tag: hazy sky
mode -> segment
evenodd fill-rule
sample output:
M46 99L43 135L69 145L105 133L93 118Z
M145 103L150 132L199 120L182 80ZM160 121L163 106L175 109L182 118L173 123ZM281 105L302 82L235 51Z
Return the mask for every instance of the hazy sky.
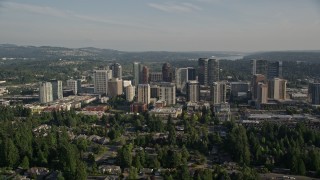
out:
M134 51L159 50L179 51L200 50L218 51L223 50L248 51L271 50L309 50L320 49L320 0L23 0L0 0L0 43L14 43L20 45L45 45L75 47L86 47L91 46L95 47Z

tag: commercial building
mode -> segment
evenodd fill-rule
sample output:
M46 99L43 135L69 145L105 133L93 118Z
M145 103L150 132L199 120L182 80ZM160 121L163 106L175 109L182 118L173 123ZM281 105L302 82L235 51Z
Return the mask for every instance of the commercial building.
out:
M171 83L166 83L164 82L159 84L160 88L159 95L159 100L165 101L167 103L165 104L169 106L171 105L175 105L176 103L176 88L175 84Z
M141 76L141 82L139 83L144 84L148 84L149 82L149 68L147 66L143 66Z
M133 65L133 85L136 86L139 84L140 84L141 80L141 76L142 68L143 67L141 63L139 62L134 62Z
M252 99L254 100L258 99L257 98L258 84L261 82L266 82L266 79L264 75L260 74L255 74L254 76L253 74L252 83L251 81L252 91L251 89L252 93L252 97L253 95Z
M160 93L160 89L159 85L155 84L151 84L150 87L151 94L151 98L157 98L158 100Z
M121 80L122 78L122 66L118 63L113 63L110 67L111 71L112 69L112 74L113 78L117 78Z
M194 81L195 80L191 81L188 81L187 84L187 101L190 102L198 102L200 99L200 86L198 81Z
M308 91L310 102L314 105L320 105L320 83L310 83L309 86Z
M208 73L207 71L208 77L208 85L210 85L214 83L214 82L218 82L219 80L219 72L220 70L219 65L219 61L216 59L209 59L208 62Z
M94 93L101 94L105 94L105 96L108 92L108 82L110 74L110 71L107 69L101 68L97 70L94 70Z
M40 82L39 91L40 103L47 103L53 101L52 84L49 82L42 82L41 84Z
M149 74L150 78L150 82L161 82L163 79L162 72L152 72Z
M188 80L188 68L178 68L176 71L176 86L177 90L181 91L180 92L185 94L186 92L186 84Z
M266 60L257 60L253 59L255 60L251 60L252 70L252 75L259 74L261 74L266 76L267 75L268 65L268 61Z
M51 80L52 88L53 100L62 99L63 97L63 90L62 81L56 80Z
M268 70L267 77L269 79L278 78L282 78L282 61L277 61L275 62L269 62L268 66Z
M222 82L215 82L210 86L210 90L211 102L214 104L218 104L225 103L226 101L226 92L227 90L226 83Z
M130 85L126 87L125 86L125 90L126 100L130 102L134 100L135 94L135 86Z
M122 94L123 92L123 85L122 80L117 78L114 78L108 81L108 96L110 97L114 97Z
M268 82L268 98L276 100L286 100L286 85L287 81L283 79L278 78L274 78Z
M77 80L76 80L70 79L72 80L67 80L67 89L72 90L75 96L78 92L78 89Z
M164 63L162 67L162 71L163 81L166 82L172 82L174 78L173 75L173 73L174 75L173 70L170 64L168 63Z
M208 84L208 58L199 58L198 61L198 80L200 84L200 85L204 85L207 86Z
M268 85L264 83L260 82L259 81L257 88L257 101L259 104L263 104L268 102Z
M148 84L139 84L137 88L138 90L138 96L137 101L138 103L142 103L149 104L150 102L150 85Z
M196 69L192 67L187 67L188 71L188 81L195 80L197 80L196 71Z
M249 90L249 83L247 82L231 82L230 84L231 92L231 96L234 98L243 97L247 97L247 94Z

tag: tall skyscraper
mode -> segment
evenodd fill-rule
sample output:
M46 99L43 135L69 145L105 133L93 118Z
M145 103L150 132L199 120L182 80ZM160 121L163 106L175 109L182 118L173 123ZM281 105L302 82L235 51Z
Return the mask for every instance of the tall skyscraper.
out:
M49 82L43 82L41 83L40 84L39 89L39 93L40 103L47 103L53 101L52 84Z
M113 78L117 78L121 80L122 78L122 66L118 63L113 63L110 67L111 71L112 69L112 74Z
M308 92L310 101L313 105L320 105L320 83L310 83L308 88Z
M141 63L139 62L134 62L133 65L133 85L136 86L141 83L141 77L142 67L143 67Z
M207 86L208 84L208 59L206 58L199 58L198 61L198 80L201 86L202 85L203 85Z
M149 68L147 66L143 66L142 70L141 77L142 78L140 83L143 84L148 84L149 82Z
M53 100L62 99L63 97L63 92L62 81L58 80L54 80L50 81L52 85L52 88Z
M138 96L137 101L138 103L142 103L149 104L150 102L150 85L148 84L139 84L137 90L138 88Z
M159 84L160 88L159 95L159 100L165 101L167 106L171 105L175 105L176 103L176 87L174 83L173 83L164 82Z
M268 98L268 84L262 83L264 82L259 82L257 88L257 99L256 101L261 104L267 103L268 101L267 102Z
M135 94L135 87L131 85L130 85L126 87L125 86L125 90L126 100L130 102L134 100Z
M255 74L252 79L251 85L252 87L252 97L253 95L252 99L254 100L258 99L257 98L258 84L261 82L266 82L266 79L264 75L260 74Z
M214 82L218 82L219 80L219 74L220 70L219 65L219 61L216 59L209 59L208 62L208 85L210 85L214 83Z
M215 83L211 84L210 89L210 94L212 103L215 104L225 103L226 101L226 84L223 82L213 82Z
M78 88L77 81L78 80L69 79L71 80L67 80L67 88L71 90L72 90L75 95L78 93L77 88Z
M192 67L188 67L188 81L196 80L196 69Z
M94 93L100 94L104 94L107 95L108 91L108 85L109 75L109 71L106 69L101 68L97 70L94 70Z
M162 71L163 79L164 82L172 82L173 78L173 70L170 64L168 63L164 63L162 67Z
M176 86L177 90L180 90L181 92L182 93L186 93L186 84L188 80L188 68L178 68L176 71Z
M285 100L286 98L286 85L287 81L283 79L278 78L274 78L268 82L268 98L278 100Z
M82 93L82 88L81 83L82 85L82 81L83 80L79 79L77 81L77 93Z
M112 78L112 79L108 81L108 96L111 97L115 97L122 94L123 92L123 85L122 80L121 80L117 78Z
M194 102L198 102L200 99L200 86L198 81L194 80L190 81L188 81L187 84L187 101Z
M268 65L268 71L267 78L269 79L278 78L282 78L282 61L277 61L275 62L270 62Z
M266 60L257 60L253 59L255 60L251 60L252 70L252 75L259 74L261 74L266 76L267 75L268 65L268 61Z

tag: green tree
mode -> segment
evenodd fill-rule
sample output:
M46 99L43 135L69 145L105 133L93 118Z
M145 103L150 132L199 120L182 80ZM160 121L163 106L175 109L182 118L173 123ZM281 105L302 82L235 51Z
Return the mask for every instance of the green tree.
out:
M19 154L18 150L11 139L6 139L4 145L4 160L5 164L9 167L15 167L17 164L19 160Z
M137 168L133 167L130 167L129 172L128 179L130 180L134 180L138 178L138 172Z
M75 177L75 180L86 180L87 178L87 171L86 173L87 169L85 163L79 160L77 162Z

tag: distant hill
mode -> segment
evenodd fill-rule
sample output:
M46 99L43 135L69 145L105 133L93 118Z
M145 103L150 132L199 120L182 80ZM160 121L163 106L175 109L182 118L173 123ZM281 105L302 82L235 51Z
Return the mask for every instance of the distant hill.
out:
M179 52L157 51L135 52L128 52L109 49L103 49L91 47L79 48L70 48L60 47L42 46L38 47L34 46L19 46L11 44L0 44L0 58L29 58L46 60L57 59L68 59L79 60L83 59L92 60L110 60L125 61L129 60L131 61L135 60L140 61L171 61L176 60L197 59L200 57L211 57L213 56L218 58L239 57L245 56L243 53L235 52L212 51L196 52Z
M320 63L320 51L281 51L277 52L261 52L252 54L244 57L244 59L264 59L272 61L280 61L278 60L287 61L300 61L314 63Z

